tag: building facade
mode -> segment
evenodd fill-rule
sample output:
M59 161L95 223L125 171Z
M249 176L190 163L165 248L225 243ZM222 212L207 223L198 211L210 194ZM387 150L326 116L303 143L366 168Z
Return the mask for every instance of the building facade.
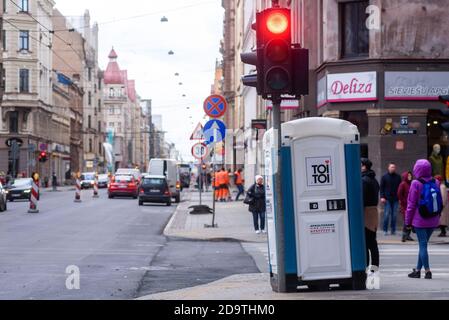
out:
M362 156L368 157L373 161L376 172L383 173L390 162L396 163L401 171L411 170L416 160L429 157L435 144L440 144L445 162L449 153L448 134L441 128L441 123L446 121L441 111L446 107L437 101L439 95L449 94L449 47L446 43L449 37L444 31L448 29L449 22L446 18L449 10L446 1L419 1L391 0L351 1L323 0L319 1L295 1L292 8L294 20L301 22L294 35L295 39L310 49L311 70L310 83L310 96L303 102L307 115L329 116L347 120L357 125L361 134Z
M21 174L30 176L32 172L39 172L43 180L51 176L51 160L43 163L37 161L40 151L50 153L53 140L53 131L55 122L53 122L52 91L53 78L52 69L52 45L53 35L48 31L53 30L52 23L52 16L54 3L52 0L30 1L25 0L18 3L7 1L3 2L4 7L3 14L3 48L4 92L1 110L0 125L0 170L13 175ZM14 150L6 145L7 140L11 141L11 138L18 142L18 149Z
M302 117L323 116L345 119L357 125L361 134L361 154L372 159L375 171L382 174L389 162L395 162L401 171L410 170L417 159L429 157L435 144L440 144L446 164L449 153L449 138L440 123L447 121L441 111L446 107L437 101L438 95L449 93L449 47L446 40L449 36L445 32L448 28L446 1L366 0L362 1L332 0L298 0L294 1L280 1L280 6L292 8L292 36L295 42L309 49L309 95L282 110L282 120L287 121ZM237 141L236 148L245 150L244 162L248 180L260 169L257 161L261 146L251 151L248 143L255 140L250 132L250 120L267 118L269 128L271 115L265 103L258 98L253 88L241 88L240 77L256 70L251 66L246 66L240 71L240 59L235 59L236 102L235 106L236 126L241 128L244 133L244 141ZM243 34L243 45L236 39L236 55L254 48L255 33L251 28L256 12L271 6L271 1L242 0L243 10L238 10L238 5L234 6L236 34ZM243 11L243 26L238 20ZM239 103L244 110L243 114L239 112Z

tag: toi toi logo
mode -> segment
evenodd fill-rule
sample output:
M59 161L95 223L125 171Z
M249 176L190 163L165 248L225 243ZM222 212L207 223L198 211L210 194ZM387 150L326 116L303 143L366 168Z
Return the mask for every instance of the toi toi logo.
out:
M67 278L65 283L68 290L80 290L80 268L74 265L71 265L66 268L65 273L70 275Z
M330 184L331 182L330 169L330 165L329 161L326 161L326 163L321 165L312 165L313 173L314 184Z

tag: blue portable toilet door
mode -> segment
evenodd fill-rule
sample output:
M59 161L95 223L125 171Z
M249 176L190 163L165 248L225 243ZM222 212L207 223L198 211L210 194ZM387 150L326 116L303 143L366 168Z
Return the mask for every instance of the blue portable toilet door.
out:
M297 257L298 277L304 281L351 278L352 274L350 250L349 222L347 197L344 144L344 138L325 136L311 136L293 140L291 144L292 152L293 185L296 229Z

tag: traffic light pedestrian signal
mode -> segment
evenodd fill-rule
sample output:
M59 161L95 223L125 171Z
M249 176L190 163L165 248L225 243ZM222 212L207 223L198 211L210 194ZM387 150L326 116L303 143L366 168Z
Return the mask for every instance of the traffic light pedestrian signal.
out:
M302 48L298 45L292 44L291 33L291 13L290 9L284 8L270 8L258 13L253 28L256 32L257 44L257 49L253 52L241 54L241 59L243 63L256 66L257 74L253 74L247 75L242 78L243 84L247 86L256 87L259 95L266 99L277 98L283 95L292 95L299 98L302 95L308 94L308 50Z
M43 163L47 161L48 159L47 152L44 151L40 153L39 158L39 162L42 162Z
M439 101L446 104L449 108L449 95L441 95L443 96L439 96Z

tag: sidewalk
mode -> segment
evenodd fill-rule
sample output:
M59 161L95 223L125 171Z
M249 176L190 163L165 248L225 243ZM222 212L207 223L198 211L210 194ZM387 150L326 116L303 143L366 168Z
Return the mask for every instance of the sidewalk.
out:
M213 215L190 215L188 207L195 204L199 204L199 197L197 192L188 192L185 197L185 201L181 203L164 231L166 236L205 240L223 240L240 241L242 246L253 258L261 273L251 274L236 275L208 284L191 288L155 294L139 298L140 300L270 300L349 299L403 299L442 298L446 299L449 291L449 276L445 270L435 270L440 281L426 282L424 287L419 290L410 290L411 286L417 286L419 282L413 283L405 276L407 269L385 271L382 276L382 290L351 291L301 292L290 294L280 294L273 292L269 283L267 236L254 234L252 223L252 218L246 205L241 202L217 203L216 216L216 221L218 228L212 229L204 228L204 224L211 224ZM378 243L394 249L381 249L388 251L392 250L391 254L395 254L397 245L417 245L416 241L402 243L400 233L394 236L384 236L383 232L378 232ZM431 240L433 244L449 243L449 238L437 238L439 232L435 232ZM212 206L212 193L205 193L203 197L203 203ZM412 237L416 239L416 235L412 233Z
M75 191L75 186L58 186L56 192L60 192ZM43 192L55 192L52 187L47 187L49 188L41 188L39 189Z
M183 201L178 207L164 231L164 235L168 236L204 240L223 240L247 242L267 243L267 238L266 234L256 234L253 225L252 215L248 210L248 206L244 205L243 201L235 202L216 203L216 211L215 222L219 228L205 228L205 225L212 225L212 214L200 215L190 215L188 207L199 204L199 193L191 191L186 194ZM202 204L207 205L212 208L212 192L202 193Z

